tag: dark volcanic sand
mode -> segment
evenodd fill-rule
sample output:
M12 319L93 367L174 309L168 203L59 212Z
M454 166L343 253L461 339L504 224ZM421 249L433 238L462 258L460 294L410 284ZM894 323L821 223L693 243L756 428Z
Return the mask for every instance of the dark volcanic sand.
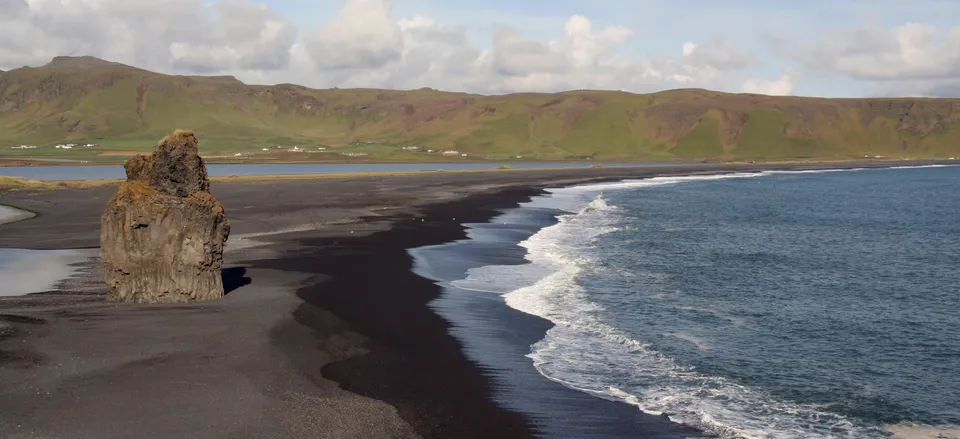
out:
M231 293L221 301L186 305L121 305L105 303L94 260L83 270L84 276L63 282L58 291L0 301L0 436L15 438L50 437L126 438L131 437L427 437L446 438L533 437L539 430L528 416L500 408L491 400L491 380L481 367L466 359L456 339L447 333L448 324L426 305L441 292L433 283L413 274L407 249L465 237L459 223L485 221L499 208L512 206L546 187L598 179L632 178L706 171L772 169L770 165L696 165L626 169L618 168L492 173L429 173L425 175L214 184L213 192L225 205L233 227L224 274ZM0 246L45 249L97 247L100 214L114 187L46 192L17 192L0 195L0 202L37 213L36 218L0 226ZM622 423L642 425L643 437L679 437L684 428L616 403L585 396L595 411L614 413ZM778 169L813 169L818 165L781 165Z

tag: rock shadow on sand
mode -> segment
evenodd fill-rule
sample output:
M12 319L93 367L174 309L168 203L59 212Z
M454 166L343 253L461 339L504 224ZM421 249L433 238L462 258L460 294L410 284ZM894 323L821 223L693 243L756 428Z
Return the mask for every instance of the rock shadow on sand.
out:
M233 291L247 285L252 284L252 279L246 275L247 273L247 268L243 267L231 267L229 268L225 268L221 270L222 281L224 290L224 295L230 294Z

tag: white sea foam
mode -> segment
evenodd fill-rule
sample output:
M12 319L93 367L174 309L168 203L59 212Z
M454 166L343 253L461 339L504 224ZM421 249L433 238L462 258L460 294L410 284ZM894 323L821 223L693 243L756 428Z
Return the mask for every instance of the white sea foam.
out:
M888 169L907 169L928 168L936 168L947 167L960 166L960 165L934 164L930 165L916 166L896 166L885 168Z
M607 321L605 309L593 300L577 280L584 271L597 269L597 262L588 251L598 236L619 229L618 209L596 194L600 192L640 188L693 181L759 177L783 172L759 172L706 176L669 177L580 186L549 190L550 195L535 200L528 205L547 208L552 200L560 201L554 206L571 213L558 216L559 222L538 232L519 244L527 249L530 264L517 266L488 266L469 270L467 278L451 283L460 288L502 294L509 307L550 320L555 324L541 341L534 344L528 356L541 374L566 386L604 398L623 401L652 414L668 413L673 419L727 438L793 438L884 437L885 433L877 429L859 427L845 417L825 411L823 406L805 405L781 400L727 378L704 374L668 356ZM709 341L686 334L673 333L668 336L686 339L701 349L709 349ZM721 312L708 311L722 317Z

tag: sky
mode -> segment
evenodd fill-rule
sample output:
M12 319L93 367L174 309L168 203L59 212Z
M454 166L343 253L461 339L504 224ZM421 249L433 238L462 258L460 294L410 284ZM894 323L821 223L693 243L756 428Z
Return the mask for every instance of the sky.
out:
M311 87L416 89L421 87L486 94L602 89L641 93L680 88L702 88L738 93L832 97L960 97L960 0L802 0L243 0L0 0L0 70L47 64L56 55L90 55L168 74L232 75L249 84L293 83Z

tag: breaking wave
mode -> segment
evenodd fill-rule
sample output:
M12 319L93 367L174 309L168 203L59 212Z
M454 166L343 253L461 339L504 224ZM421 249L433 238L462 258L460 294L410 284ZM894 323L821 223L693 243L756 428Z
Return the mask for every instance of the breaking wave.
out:
M621 229L624 222L617 206L609 204L602 192L650 187L697 181L760 177L777 174L830 172L826 171L769 171L765 172L656 178L587 185L549 190L550 195L535 199L526 206L557 208L567 213L558 216L558 223L545 228L519 244L526 249L529 264L504 266L494 265L470 269L466 278L451 283L461 289L501 294L511 308L550 320L554 325L541 340L533 345L528 356L541 374L566 386L603 398L625 402L651 414L667 414L674 420L726 438L855 438L888 437L880 428L864 427L841 415L826 411L823 405L807 405L781 400L760 390L727 378L703 373L659 351L653 346L620 329L601 304L595 302L579 280L584 274L601 275L607 268L601 252L591 251L598 237ZM706 342L684 332L664 335L691 342L701 349L710 349Z

